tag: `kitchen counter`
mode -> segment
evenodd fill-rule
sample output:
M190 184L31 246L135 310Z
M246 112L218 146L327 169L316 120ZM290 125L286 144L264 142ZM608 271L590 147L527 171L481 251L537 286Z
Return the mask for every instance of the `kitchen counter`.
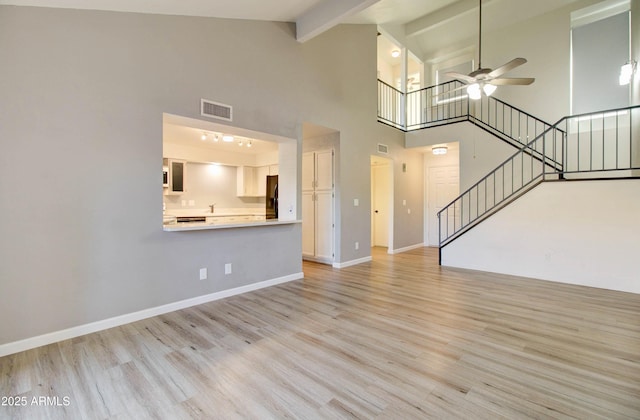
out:
M209 217L216 216L214 217L243 216L265 216L265 209L241 208L226 208L216 209L213 213L208 209L201 209L193 208L191 209L167 209L164 213L165 216L185 217Z
M218 221L195 222L179 223L167 224L163 225L163 230L169 232L203 230L241 228L263 226L268 226L303 223L301 220L289 220L267 219L266 220L252 221L233 221L229 222L216 220Z
M277 225L301 223L301 220L290 220L266 219L264 209L260 208L220 208L211 213L210 209L194 208L182 208L178 209L167 209L163 216L163 230L168 232L198 230L222 229Z

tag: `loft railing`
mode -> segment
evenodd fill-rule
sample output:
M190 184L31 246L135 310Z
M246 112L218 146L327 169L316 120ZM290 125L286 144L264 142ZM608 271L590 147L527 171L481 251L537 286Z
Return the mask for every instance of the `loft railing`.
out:
M469 119L469 102L468 97L463 90L456 90L465 85L459 81L456 80L433 86L423 88L406 94L406 107L407 113L406 130L408 131L442 125L460 121L464 121Z
M572 179L589 179L609 177L619 178L640 176L640 106L631 107L565 117L543 132L438 212L440 248L443 247L488 217L543 181L563 178Z
M378 85L378 120L405 131L409 131L464 121L469 121L515 147L520 148L551 128L550 124L496 98L483 96L480 100L469 100L462 82L456 80L410 92L405 94L398 90L379 80ZM542 150L533 149L529 150L537 159L542 160ZM561 162L553 162L554 165L561 169Z
M572 116L563 118L557 125L567 133L563 157L564 176L569 179L591 178L595 175L599 178L613 177L638 176L640 167L640 106L630 107Z
M404 114L404 94L399 90L378 79L378 121L385 123L399 129L404 129L406 125Z

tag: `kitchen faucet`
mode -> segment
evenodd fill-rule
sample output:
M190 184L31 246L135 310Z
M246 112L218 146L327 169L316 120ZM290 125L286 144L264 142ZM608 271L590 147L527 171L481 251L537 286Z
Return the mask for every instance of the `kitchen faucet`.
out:
M215 207L215 205L218 203L214 203L214 204L209 205L210 211L212 213L214 213Z

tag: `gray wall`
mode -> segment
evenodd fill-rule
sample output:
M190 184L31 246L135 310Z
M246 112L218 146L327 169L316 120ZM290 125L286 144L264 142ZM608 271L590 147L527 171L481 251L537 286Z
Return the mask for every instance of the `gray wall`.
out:
M619 85L618 77L621 65L629 60L629 32L630 12L625 12L577 27L572 29L572 44L573 66L572 115L630 106L629 87Z
M340 193L344 203L359 197L362 206L342 206L340 242L369 244L369 158L380 138L399 134L382 132L376 121L376 26L342 25L304 44L296 43L292 24L90 11L1 6L0 11L0 55L6 65L0 66L0 195L0 294L1 344L255 282L277 278L301 271L300 225L234 230L172 233L161 231L162 112L199 119L200 97L234 105L234 126L292 138L301 139L301 124L307 120L340 131ZM369 256L370 250L365 245L358 250L342 246L341 262ZM197 281L200 267L209 268L209 280ZM234 274L223 276L223 264L233 262Z

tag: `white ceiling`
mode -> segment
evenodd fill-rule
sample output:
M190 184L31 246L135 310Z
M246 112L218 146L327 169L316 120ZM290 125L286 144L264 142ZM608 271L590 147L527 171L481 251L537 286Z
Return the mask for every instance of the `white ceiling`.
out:
M0 0L0 5L14 5L103 10L148 13L295 22L298 28L298 40L305 41L338 23L377 24L384 33L407 46L422 61L433 61L435 57L446 53L448 49L474 46L477 35L478 0L152 0ZM567 5L578 0L483 0L483 30L491 30L516 23Z
M86 9L160 14L196 16L276 21L295 22L297 18L323 0L155 0L151 1L147 0L0 0L0 4L77 9Z
M234 142L224 142L221 135L230 133L216 130L205 130L188 126L166 123L163 126L163 142L172 143L192 147L210 149L236 153L248 154L255 155L278 151L278 143L271 141L266 141L250 137L234 135ZM214 141L215 136L218 136L218 141ZM202 139L203 133L206 137L205 140ZM246 146L251 142L251 147ZM242 141L242 145L238 144Z

